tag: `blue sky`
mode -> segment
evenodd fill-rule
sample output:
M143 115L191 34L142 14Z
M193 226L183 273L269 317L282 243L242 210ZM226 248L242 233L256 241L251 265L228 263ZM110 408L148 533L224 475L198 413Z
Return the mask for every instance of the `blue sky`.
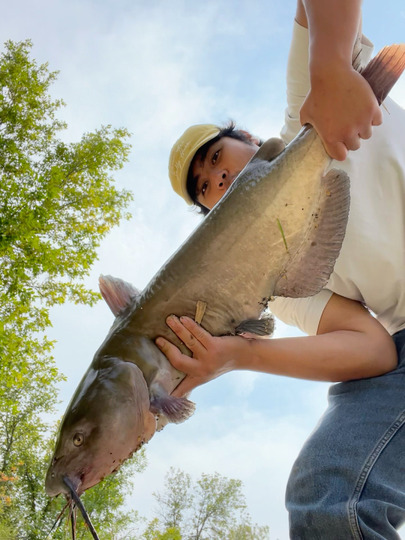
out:
M60 116L70 124L65 138L72 141L103 124L127 127L132 134L132 150L129 163L116 177L118 185L133 190L132 220L113 231L100 247L99 258L86 283L95 288L100 273L117 275L141 289L200 221L169 188L167 162L171 145L188 125L200 122L224 123L231 119L263 138L277 135L282 127L285 105L284 76L295 6L293 1L218 0L214 2L118 0L37 0L14 0L3 5L0 26L1 41L31 38L34 44L33 55L40 62L49 61L50 69L61 71L52 93L67 103ZM168 426L147 445L148 466L146 472L135 479L135 491L128 504L148 516L155 505L151 492L160 490L169 466L179 467L196 477L203 472L218 472L224 475L242 479L253 520L270 526L272 539L288 539L287 517L283 501L288 472L303 442L316 423L325 406L328 385L252 373L232 373L196 390L192 395L198 406L194 417L182 425ZM53 325L48 335L57 341L55 349L56 363L69 379L61 387L61 413L112 323L112 314L101 302L93 309L68 304L52 312ZM381 2L370 0L364 4L363 32L374 42L376 50L389 43L405 41L405 10L402 0L392 0L381 7ZM405 107L405 80L404 76L390 95ZM297 331L279 323L276 336L298 335Z

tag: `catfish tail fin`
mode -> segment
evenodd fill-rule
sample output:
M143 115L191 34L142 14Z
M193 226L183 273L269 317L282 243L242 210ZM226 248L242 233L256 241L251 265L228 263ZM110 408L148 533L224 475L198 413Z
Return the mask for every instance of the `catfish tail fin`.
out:
M405 43L400 44L396 44L384 47L367 65L361 72L362 75L370 85L380 105L384 101L391 89L399 78L405 68Z

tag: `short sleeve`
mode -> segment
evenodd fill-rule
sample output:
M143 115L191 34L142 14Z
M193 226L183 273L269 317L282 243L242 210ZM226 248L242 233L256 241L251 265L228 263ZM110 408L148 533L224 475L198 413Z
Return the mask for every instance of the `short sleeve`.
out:
M269 304L270 311L278 318L286 324L294 326L298 328L309 335L316 335L322 314L327 304L333 293L330 290L324 289L316 295L306 298L288 298L278 297Z
M300 25L294 20L292 39L288 59L286 80L287 84L287 108L285 112L285 124L281 131L281 137L287 145L297 134L301 128L299 114L301 107L310 88L310 82L308 65L309 59L309 36L308 29Z

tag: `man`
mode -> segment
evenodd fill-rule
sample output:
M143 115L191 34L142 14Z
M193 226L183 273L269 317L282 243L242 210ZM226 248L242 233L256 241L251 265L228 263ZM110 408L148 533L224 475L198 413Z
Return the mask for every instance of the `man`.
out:
M180 395L230 370L243 369L318 380L343 381L331 387L328 408L317 428L305 445L293 469L287 489L287 505L290 515L291 538L296 539L399 538L395 530L405 521L405 322L405 174L405 151L402 139L405 127L405 112L388 99L383 123L370 138L372 127L381 123L382 114L368 84L351 68L351 53L360 22L360 2L356 0L308 0L298 4L288 72L288 110L282 136L288 143L297 132L301 123L311 123L317 129L331 157L344 161L338 165L349 173L352 186L350 216L345 241L327 288L310 299L277 299L271 306L273 312L288 323L295 324L308 333L308 337L266 340L250 339L235 336L213 337L190 319L171 317L166 322L193 353L193 358L182 355L176 347L160 337L156 342L172 364L187 375L174 393ZM257 149L258 141L248 133L231 130L224 136L216 126L205 125L187 130L172 149L170 171L173 187L188 203L192 201L209 210L220 199L236 176ZM365 307L364 303L378 316L376 320ZM367 42L363 40L363 53L368 49ZM347 155L348 149L358 151ZM307 70L309 50L309 75Z

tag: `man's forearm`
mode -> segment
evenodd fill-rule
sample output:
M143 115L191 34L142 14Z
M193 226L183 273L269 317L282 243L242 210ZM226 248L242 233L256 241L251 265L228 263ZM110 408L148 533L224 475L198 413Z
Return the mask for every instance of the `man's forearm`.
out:
M314 380L335 382L377 376L396 368L396 355L394 346L389 336L378 343L371 343L368 336L359 332L345 330L316 336L265 340L251 340L239 351L242 355L235 363L236 369L243 369L269 373L298 378Z
M268 340L268 344L261 344L260 340L251 346L253 369L261 370L259 365L265 366L267 361L270 372L295 377L318 380L339 381L376 376L395 368L397 360L396 351L392 338L381 324L359 303L333 294L324 309L319 323L317 336Z
M361 0L302 0L302 2L305 12L310 35L310 70L317 66L327 62L330 63L338 62L351 64L353 46L360 26L361 16Z

